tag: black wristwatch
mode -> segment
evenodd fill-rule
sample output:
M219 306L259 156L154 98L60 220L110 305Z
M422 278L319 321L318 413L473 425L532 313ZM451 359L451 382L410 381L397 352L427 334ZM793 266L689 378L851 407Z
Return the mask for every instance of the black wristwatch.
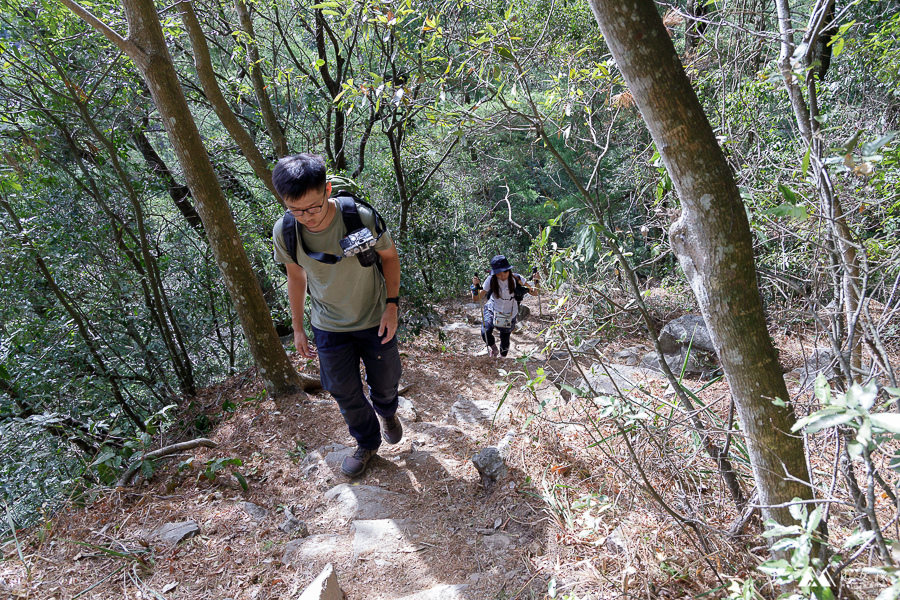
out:
M399 308L399 297L389 297L387 298L386 299L386 303L392 303L398 306Z

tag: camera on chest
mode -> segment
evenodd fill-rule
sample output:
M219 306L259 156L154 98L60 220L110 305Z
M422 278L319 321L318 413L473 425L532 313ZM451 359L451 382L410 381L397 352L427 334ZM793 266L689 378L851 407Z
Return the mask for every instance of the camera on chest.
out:
M343 252L343 257L349 257L356 256L363 267L368 267L372 266L376 263L378 254L373 248L377 241L368 228L364 227L350 233L339 241Z

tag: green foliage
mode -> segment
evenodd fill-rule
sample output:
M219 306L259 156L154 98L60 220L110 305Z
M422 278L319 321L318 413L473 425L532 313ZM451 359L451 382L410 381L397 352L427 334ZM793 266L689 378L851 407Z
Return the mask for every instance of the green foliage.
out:
M231 458L226 457L222 458L216 458L208 460L205 464L205 467L201 475L211 482L215 482L217 478L218 472L226 469L232 466L242 466L242 460L237 458ZM244 491L248 491L249 487L247 482L243 475L238 470L231 470L232 474L238 482Z
M824 566L818 557L811 556L815 545L828 542L815 535L823 515L820 507L815 507L811 513L799 499L795 499L795 504L790 505L790 513L800 525L783 526L772 520L765 521L767 529L762 535L767 538L777 538L770 551L777 552L789 551L791 560L781 559L767 561L759 567L760 571L773 577L778 585L796 585L801 593L785 593L782 597L797 600L804 598L816 598L820 600L833 600L832 584L824 573Z
M871 412L876 404L879 393L877 386L871 383L864 386L854 383L846 393L833 393L824 376L820 373L817 377L815 385L815 393L823 408L801 419L792 427L792 431L804 430L808 433L813 433L826 428L842 426L852 427L857 432L854 440L848 443L847 449L852 458L858 458L865 453L872 452L882 447L885 441L900 436L900 414L889 412ZM896 397L900 395L900 389L886 388L886 391ZM892 459L892 465L900 464L900 455Z

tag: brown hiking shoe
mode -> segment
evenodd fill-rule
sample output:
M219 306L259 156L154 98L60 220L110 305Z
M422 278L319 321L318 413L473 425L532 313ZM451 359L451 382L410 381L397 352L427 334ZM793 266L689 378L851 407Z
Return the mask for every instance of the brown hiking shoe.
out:
M342 460L341 467L342 473L350 477L356 477L360 476L364 473L369 462L377 453L378 448L372 449L366 449L358 446L353 455L347 456Z
M381 429L383 439L389 444L396 444L401 441L403 433L402 425L398 417L395 415L388 418L381 418Z

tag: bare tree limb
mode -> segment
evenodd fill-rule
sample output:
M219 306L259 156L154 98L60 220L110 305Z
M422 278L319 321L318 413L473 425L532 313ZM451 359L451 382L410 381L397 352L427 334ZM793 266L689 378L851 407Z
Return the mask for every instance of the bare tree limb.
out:
M134 462L116 482L116 487L123 487L127 485L140 468L142 463L147 460L159 459L188 450L190 450L200 447L215 448L218 444L207 438L199 438L189 441L170 445L148 453L144 453L139 459Z

